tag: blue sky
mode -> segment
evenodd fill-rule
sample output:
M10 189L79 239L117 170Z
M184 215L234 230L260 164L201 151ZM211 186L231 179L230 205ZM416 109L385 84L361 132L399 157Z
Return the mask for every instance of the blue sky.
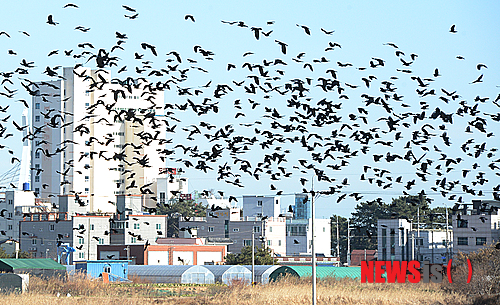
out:
M249 95L233 84L233 80L249 85L253 80L246 76L259 74L241 67L244 63L259 64L279 58L288 65L269 66L270 75L282 78L271 83L282 88L293 79L312 80L307 102L314 105L323 98L342 105L337 114L342 117L342 123L319 128L307 126L308 133L316 133L326 137L346 123L351 124L349 114L361 115L357 109L364 106L362 95L383 96L380 90L382 81L392 81L404 102L388 101L395 114L425 112L425 119L407 128L397 127L404 139L395 142L394 133L387 133L387 123L378 119L395 116L374 105L366 107L368 124L361 124L360 131L379 127L380 140L394 142L392 147L370 143L370 151L345 160L350 163L339 171L332 171L326 166L338 163L341 159L325 161L320 164L311 160L311 154L296 143L285 143L279 152L289 149L285 163L272 165L272 171L277 172L280 165L293 175L272 182L266 174L259 181L241 172L244 189L216 180L216 170L227 161L237 173L238 166L227 152L219 161L210 164L215 170L206 174L196 170L187 169L191 190L216 189L235 196L251 194L272 195L271 184L286 195L301 191L300 177L308 179L306 186L310 190L313 171L296 168L300 159L326 171L336 185L348 177L348 184L337 194L317 199L317 215L327 218L334 213L347 216L357 203L349 196L337 204L339 196L356 192L363 194L363 201L382 197L386 202L406 191L414 195L423 189L433 199L435 205L452 205L456 200L447 199L454 194L468 202L473 196L463 193L462 185L471 185L482 171L488 182L473 187L484 192L484 199L490 199L492 188L500 183L499 171L487 166L500 157L493 151L498 142L498 123L483 113L498 114L498 107L492 103L500 92L499 34L498 2L432 1L406 2L384 1L261 1L244 2L226 1L142 1L118 2L74 1L78 8L63 8L67 1L13 1L2 4L1 30L12 36L0 35L0 72L15 71L22 60L33 61L35 66L27 75L13 75L14 85L5 84L9 90L19 90L12 99L0 96L0 106L11 105L8 112L12 117L4 124L14 136L0 141L19 156L21 152L21 137L11 123L12 118L19 123L23 105L16 100L30 98L21 85L18 77L36 81L50 79L42 73L47 66L72 66L78 63L94 68L96 62L64 56L63 50L83 51L77 44L88 42L95 46L94 52L101 48L108 51L116 44L115 32L125 33L129 39L112 54L119 57L118 67L111 68L112 76L120 78L144 76L135 73L135 67L142 64L133 58L135 52L142 53L155 69L166 68L169 51L176 50L184 60L180 67L190 68L188 80L179 85L183 87L198 87L213 81L200 97L189 97L198 104L206 97L219 102L220 112L199 116L189 111L176 111L176 117L182 121L172 136L175 142L209 151L212 145L202 135L189 142L181 128L204 121L220 128L232 123L236 135L255 136L255 128L274 131L263 107L275 108L285 117L278 120L281 124L290 124L289 117L294 115L294 109L286 107L290 94L283 96L277 93ZM412 152L432 161L426 183L414 174L421 165L402 161L373 163L373 154L406 154L405 143L427 122L436 129L430 133L437 134L426 145L430 152L414 146ZM456 187L444 196L430 189L442 177L435 168L442 154L433 150L434 145L449 157L464 159L445 175L448 181L459 181ZM392 183L386 190L360 180L364 165L389 170L393 180L402 175L403 184ZM470 135L463 131L474 117L456 115L460 100L471 106L478 104L479 116L487 118L489 137L475 129ZM324 92L317 86L318 78L328 76L327 69L334 69L348 99L340 99L338 94ZM454 124L447 124L446 131L453 143L449 147L443 144L439 127L444 122L428 118L437 106L446 113L454 113ZM247 154L238 157L250 161L253 170L266 154L272 154L276 146L266 150L255 144ZM475 145L486 143L486 151L478 158L468 156L459 147L470 138L470 153ZM422 97L417 94L418 82L411 77L429 78L427 90L435 89L436 95ZM218 100L212 96L216 84L228 84L235 90ZM183 104L187 99L172 90L165 93L167 103ZM447 104L438 98L443 95L441 88L451 92L456 90L460 97ZM214 52L213 60L207 60L193 50L195 45ZM10 155L4 148L0 153L6 160L0 167L0 174L11 168ZM270 36L256 40L250 27L261 27L263 32L273 31ZM177 150L176 158L168 161L168 166L187 168L175 159L186 158ZM343 130L348 137L341 139L356 151L362 146L348 139L352 132ZM158 57L141 48L141 42L156 46ZM134 14L123 9L124 4L136 9L138 17L132 20L123 16ZM384 60L384 67L369 68L374 57ZM377 77L367 89L361 79L371 75ZM322 140L314 152L323 152L331 140ZM315 181L315 189L328 189L332 184ZM220 21L243 21L248 27L224 24ZM275 40L287 43L287 55L283 54ZM417 184L410 190L405 190L404 184L415 179ZM284 207L294 201L292 195L283 196ZM396 56L396 49L384 44L393 42L404 55ZM410 53L419 55L408 67L400 59L411 62ZM341 44L332 51L325 51L330 42ZM46 23L49 13L58 24L54 26ZM352 67L340 68L336 62L352 63ZM241 99L242 110L234 109L234 102ZM259 103L256 109L251 109L248 98ZM472 170L465 179L461 176L463 168ZM330 62L318 64L312 61L324 57ZM247 127L238 124L256 122L264 124ZM292 60L301 52L305 53L299 63ZM74 29L78 25L90 29L86 33ZM476 96L490 98L484 102L473 101ZM186 14L194 15L195 22L183 19ZM228 63L236 64L237 68L227 72ZM301 25L308 26L312 35L307 35ZM126 65L127 72L117 74L118 69ZM476 70L479 63L485 64L487 69ZM245 113L245 117L233 118L237 112ZM52 50L59 50L59 54L47 57ZM470 84L482 74L482 82ZM210 72L204 73L191 67L200 67ZM315 71L302 67L309 62ZM372 170L365 176L378 178ZM323 33L320 28L333 32L330 36ZM421 102L427 103L429 109L421 109ZM454 23L457 33L448 32ZM197 60L196 64L187 63L187 58ZM9 55L7 50L14 50L18 55ZM296 131L287 136L303 136ZM440 76L432 76L438 67ZM388 185L387 174L381 178ZM359 87L353 90L346 83ZM480 168L471 169L475 162ZM412 70L407 74L398 70ZM153 81L167 80L153 77ZM27 31L29 37L18 31ZM404 109L401 102L410 106ZM245 52L254 53L244 57Z

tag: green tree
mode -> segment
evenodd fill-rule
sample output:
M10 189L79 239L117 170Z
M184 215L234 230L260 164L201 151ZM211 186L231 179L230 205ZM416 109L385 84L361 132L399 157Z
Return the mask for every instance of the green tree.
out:
M207 207L199 203L194 200L185 200L174 198L167 203L162 205L159 203L156 212L157 215L168 215L167 236L171 237L175 236L179 236L179 216L186 220L192 217L202 217L206 215L206 209Z
M242 248L240 253L229 253L225 258L227 265L252 265L252 246L247 246ZM257 247L255 249L255 256L254 260L256 265L271 265L276 264L277 260L272 258L272 252L270 248L266 247L261 248Z
M417 223L417 214L420 213L420 224L421 229L428 228L433 228L433 224L442 220L444 216L439 214L444 212L444 208L436 208L431 210L429 207L429 201L423 196L409 196L401 196L397 198L393 198L391 203L387 204L379 201L372 201L360 203L356 206L355 211L350 219L351 235L351 250L356 249L367 249L372 250L377 249L377 223L378 219L395 219L399 218L406 219L411 222Z
M378 201L367 201L369 202L358 203L355 208L355 212L351 216L349 225L351 230L350 235L351 251L354 249L368 249L370 250L377 249L377 220L390 218L390 213L386 204Z

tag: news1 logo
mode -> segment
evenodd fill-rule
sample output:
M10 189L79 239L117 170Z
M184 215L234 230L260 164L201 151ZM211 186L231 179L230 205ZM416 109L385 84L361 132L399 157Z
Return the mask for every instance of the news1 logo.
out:
M422 267L420 261L361 261L361 282L364 283L396 283L394 282L405 283L407 279L411 283L417 283L422 280L425 283L433 282L434 283L441 283L443 280L443 265L437 264L430 264L429 261L424 261ZM451 271L451 266L452 260L450 259L446 268L448 281L452 284ZM472 270L469 259L467 259L469 273L467 283L471 282Z

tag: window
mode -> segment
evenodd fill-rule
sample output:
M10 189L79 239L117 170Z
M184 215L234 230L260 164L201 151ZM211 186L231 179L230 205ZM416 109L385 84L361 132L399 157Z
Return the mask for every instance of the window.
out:
M257 201L257 206L262 206L262 201Z
M41 116L37 115L35 117L35 122L40 122L40 117Z
M89 176L85 176L85 182L88 182L89 180Z
M40 176L35 176L35 182L40 182Z
M271 240L267 240L267 246L272 246L272 241Z
M326 232L326 228L324 226L323 228L323 232Z
M82 259L86 258L85 257L85 253L84 252L80 252L79 254L79 258Z
M79 244L82 245L84 244L84 238L79 238Z
M40 164L35 164L35 169L39 169L40 168Z
M260 226L254 226L253 228L253 232L256 233L260 233L260 228L261 230Z
M39 194L40 192L39 188L35 188L35 193Z
M9 199L8 202L9 205L12 205L13 204L13 200L11 199Z
M136 223L134 223L134 229L140 229L140 224Z
M98 244L100 244L100 245L104 244L104 239L103 238L99 238L99 240Z
M56 230L55 229L55 225L54 224L50 224L49 226L49 230L52 231Z
M40 158L40 152L35 152L35 158Z
M31 242L32 245L36 245L37 244L37 240L36 239L32 239Z
M131 237L131 243L136 243L136 237Z
M8 213L8 217L11 218L13 217L13 213Z
M90 226L90 230L94 230L94 224L91 224Z
M233 232L239 232L239 228L233 228Z
M278 240L278 246L281 246L281 240Z
M40 103L35 103L35 109L40 109Z
M458 237L457 244L460 245L468 245L468 237Z
M156 230L161 230L161 224L156 224Z
M91 91L90 90L86 90L85 92L85 96L89 96Z
M252 241L250 240L244 240L243 242L244 246L251 246L252 245Z
M13 228L13 226L12 225L8 225L8 230L12 230Z
M208 232L214 232L214 227L213 226L209 226L208 228Z
M457 219L457 227L460 228L467 228L468 226L468 221L463 219Z
M89 193L89 188L85 188L85 193Z
M272 227L270 225L269 230L269 232L272 233Z
M486 244L487 240L487 238L485 237L477 237L476 240L476 245L482 246Z

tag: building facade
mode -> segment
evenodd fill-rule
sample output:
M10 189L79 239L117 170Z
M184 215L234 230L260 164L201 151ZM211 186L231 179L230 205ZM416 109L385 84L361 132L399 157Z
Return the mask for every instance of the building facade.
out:
M412 224L405 219L378 219L378 247L377 252L378 260L387 261L404 261L417 260L421 262L426 261L433 263L445 263L452 257L453 249L453 231L429 229L423 230L412 230Z
M493 200L473 200L472 206L466 204L461 208L455 210L452 216L453 230L454 234L453 239L455 253L460 252L468 253L479 250L483 247L500 241L500 215L498 215L497 209L491 207L498 207L500 202Z
M289 256L312 255L312 231L309 229L312 228L312 219L286 219L286 255ZM315 253L327 256L331 255L331 219L314 219L315 231Z
M159 153L164 147L166 130L163 115L163 92L146 90L147 83L134 83L124 87L118 84L112 83L110 73L104 70L92 70L81 67L75 70L63 67L62 80L38 83L32 102L33 106L32 116L33 128L31 163L34 169L31 174L33 189L42 198L50 198L53 203L58 204L57 197L49 196L75 194L88 196L81 204L88 204L91 212L114 212L116 207L112 204L116 195L141 194L141 186L152 183L154 178L160 177L160 169L165 167Z
M281 198L278 196L256 196L243 196L243 217L279 217L280 213L280 203Z

